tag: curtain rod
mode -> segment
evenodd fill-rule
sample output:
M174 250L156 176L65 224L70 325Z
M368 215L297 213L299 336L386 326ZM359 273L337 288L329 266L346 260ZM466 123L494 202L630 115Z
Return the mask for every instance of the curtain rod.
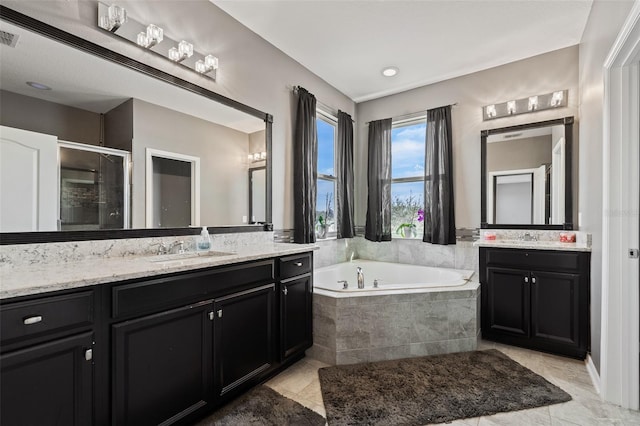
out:
M316 98L316 103L325 113L330 114L337 122L337 112L334 108L327 105L320 101ZM300 86L298 85L292 85L286 87L291 90L295 93L297 93ZM352 116L350 120L354 123L356 122L355 121Z
M406 120L414 118L421 118L419 117L424 116L426 117L427 110L426 109L424 110L410 113L404 114L397 116L391 117L392 121L397 121ZM455 107L459 104L457 102L455 103L444 106L447 106ZM368 121L364 123L367 125L371 123L371 121ZM371 120L374 121L376 120Z

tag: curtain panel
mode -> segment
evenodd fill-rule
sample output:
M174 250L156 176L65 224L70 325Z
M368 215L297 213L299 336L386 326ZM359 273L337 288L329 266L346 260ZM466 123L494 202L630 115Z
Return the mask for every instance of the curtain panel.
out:
M351 116L347 113L342 111L338 111L337 142L336 152L337 178L337 186L336 199L338 226L337 233L337 238L352 238L355 236L354 213L354 173L353 142L353 122Z
M315 239L317 159L316 103L316 97L303 88L299 87L294 143L293 161L294 195L294 243L314 243Z
M447 245L456 243L455 228L453 177L452 142L451 105L427 111L426 145L425 154L425 213L423 241L435 244Z
M391 140L392 118L369 122L368 134L368 199L365 232L365 238L371 241L391 241Z

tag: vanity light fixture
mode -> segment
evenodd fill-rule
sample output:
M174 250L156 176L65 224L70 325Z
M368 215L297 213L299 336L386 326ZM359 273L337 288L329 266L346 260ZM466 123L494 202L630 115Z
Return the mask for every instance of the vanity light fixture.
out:
M248 160L251 162L257 162L266 160L267 156L267 153L263 151L264 152L257 152L250 154L248 154Z
M205 55L195 51L193 44L183 40L179 42L165 36L163 29L155 24L145 25L128 16L126 11L123 7L115 5L108 5L98 1L98 26L103 29L164 57L174 62L182 65L200 74L215 80L219 66L218 58L210 54Z
M536 95L514 100L489 105L482 107L483 120L489 120L527 113L540 111L567 106L568 91L567 89L541 95Z
M107 13L99 16L99 26L104 29L110 32L114 32L120 28L120 26L127 22L127 14L125 9L119 6L115 5L110 5L107 9Z

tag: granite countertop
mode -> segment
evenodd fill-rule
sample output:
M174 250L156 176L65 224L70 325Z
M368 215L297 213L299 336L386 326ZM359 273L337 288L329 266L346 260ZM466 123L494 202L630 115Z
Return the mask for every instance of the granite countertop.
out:
M0 268L0 299L8 298L83 287L131 279L151 277L164 274L189 271L198 269L308 252L317 249L317 245L311 244L272 243L243 248L236 253L218 253L212 256L204 256L184 257L190 254L160 257L148 255L98 258L56 263L43 263L21 266L4 266Z
M513 240L502 239L490 240L484 240L482 239L474 242L474 246L479 247L511 248L541 250L574 251L578 251L591 252L591 247L586 243L570 243L555 241L535 241Z

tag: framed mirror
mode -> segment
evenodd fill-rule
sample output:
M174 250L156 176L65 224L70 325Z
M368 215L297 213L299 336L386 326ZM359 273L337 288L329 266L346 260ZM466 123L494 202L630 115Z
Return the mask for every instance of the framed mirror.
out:
M574 117L565 118L481 131L481 228L522 229L573 229L572 158L573 128Z
M3 163L13 164L13 173L5 172L0 181L0 239L2 244L197 234L200 226L208 226L212 232L242 232L271 229L271 115L126 57L0 5L0 23L3 31L12 35L18 42L13 46L0 44L0 145ZM252 188L246 177L249 170L258 166L265 169L260 188ZM252 210L261 210L260 227L252 223ZM259 161L252 160L254 151L263 153ZM259 201L251 198L252 191L262 194ZM188 197L175 198L177 192L188 193ZM21 203L11 203L12 198L27 200ZM18 170L24 172L16 179Z

